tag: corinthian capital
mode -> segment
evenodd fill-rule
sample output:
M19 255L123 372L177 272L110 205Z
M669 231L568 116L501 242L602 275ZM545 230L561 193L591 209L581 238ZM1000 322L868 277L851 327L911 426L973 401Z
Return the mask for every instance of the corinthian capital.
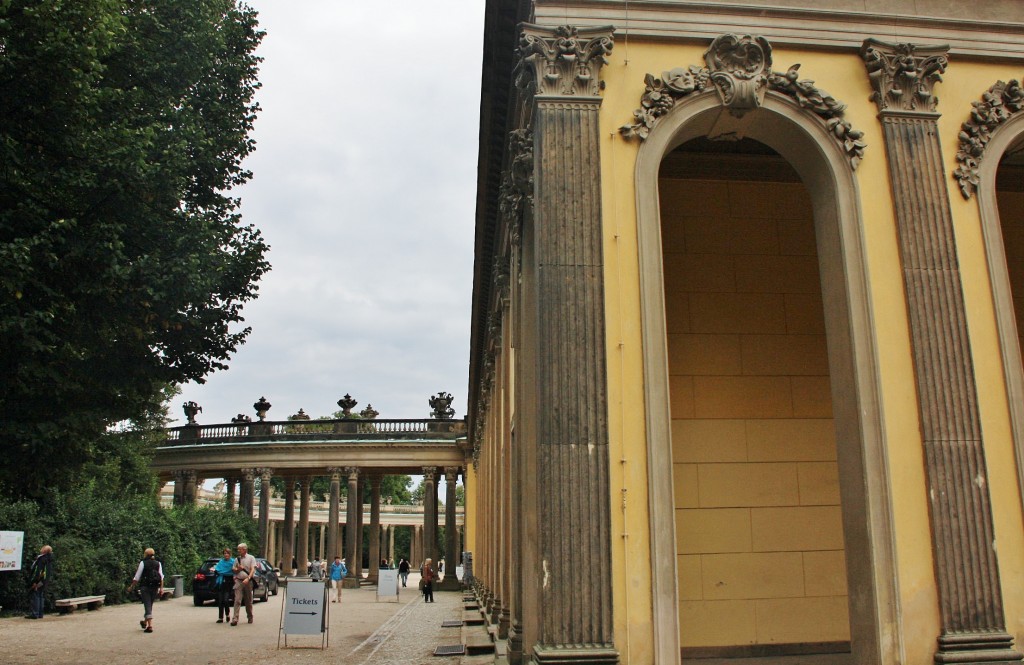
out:
M549 28L523 22L519 41L516 80L520 87L533 89L534 94L541 96L564 96L597 97L604 84L599 79L600 68L607 62L606 56L613 50L613 30L612 26L583 28L568 26Z
M870 98L877 103L880 112L899 112L932 113L936 111L938 99L933 95L934 84L939 81L948 64L946 55L949 49L948 45L925 47L907 43L892 44L868 38L862 43L861 51L874 92Z

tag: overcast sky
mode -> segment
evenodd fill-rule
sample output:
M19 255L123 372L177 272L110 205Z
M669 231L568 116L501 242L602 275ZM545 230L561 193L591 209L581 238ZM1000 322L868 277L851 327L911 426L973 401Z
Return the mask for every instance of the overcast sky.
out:
M192 399L201 405L200 424L222 423L241 412L256 418L252 405L262 395L273 405L267 419L281 421L301 408L313 417L330 415L346 392L359 401L358 411L371 402L382 418L426 418L429 414L428 396L444 390L453 394L457 418L466 414L483 9L484 0L390 0L376 3L328 0L250 0L265 31L258 98L262 109L255 126L256 152L245 162L255 177L241 190L243 220L260 228L270 246L271 271L260 281L260 297L246 306L244 315L253 332L224 370L210 375L204 385L188 384L171 405L171 417L183 424L182 403Z

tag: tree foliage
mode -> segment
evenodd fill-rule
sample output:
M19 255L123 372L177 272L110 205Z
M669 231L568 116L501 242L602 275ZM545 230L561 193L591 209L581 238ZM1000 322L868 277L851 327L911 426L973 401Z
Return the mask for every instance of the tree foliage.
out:
M269 268L260 231L242 223L230 191L250 178L241 161L255 148L250 133L258 107L253 100L259 59L253 52L262 38L253 9L229 0L0 0L0 255L0 432L6 451L0 482L7 494L39 497L46 485L67 484L73 469L88 457L89 447L112 423L140 417L158 403L163 386L197 380L221 368L250 331L240 327L242 304L256 296L256 282Z

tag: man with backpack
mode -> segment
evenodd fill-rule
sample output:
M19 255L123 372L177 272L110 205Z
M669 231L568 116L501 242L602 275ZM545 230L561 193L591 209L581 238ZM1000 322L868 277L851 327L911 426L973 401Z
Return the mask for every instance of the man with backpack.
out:
M140 621L140 627L147 633L153 633L152 614L153 602L162 595L163 581L164 576L161 563L155 559L155 552L153 548L147 548L144 553L144 558L139 564L129 589L133 589L137 584L144 607L144 619Z
M42 619L44 613L45 593L54 576L54 569L52 549L51 545L45 545L40 549L40 553L33 562L30 571L30 613L25 617L31 619Z

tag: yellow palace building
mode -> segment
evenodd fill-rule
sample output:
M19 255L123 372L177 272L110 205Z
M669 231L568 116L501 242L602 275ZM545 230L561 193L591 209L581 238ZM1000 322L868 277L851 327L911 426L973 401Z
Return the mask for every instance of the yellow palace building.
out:
M896 664L1020 662L1024 645L1024 385L1019 328L1024 325L1024 6L1016 0L487 1L483 64L469 411L466 550L473 551L474 587L513 663Z

